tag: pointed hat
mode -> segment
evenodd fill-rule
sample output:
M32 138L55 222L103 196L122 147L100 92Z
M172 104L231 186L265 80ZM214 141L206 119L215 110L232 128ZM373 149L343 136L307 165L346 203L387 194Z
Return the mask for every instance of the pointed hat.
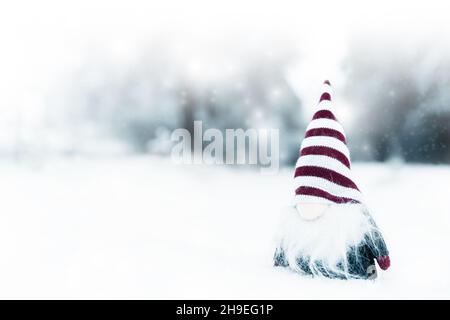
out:
M305 136L301 145L299 157L296 164L294 179L295 191L294 204L309 203L331 204L354 203L362 203L363 199L362 195L354 181L351 172L350 153L347 146L346 137L343 127L338 121L333 110L332 99L332 90L330 82L326 80L323 85L322 93L315 113L306 130Z

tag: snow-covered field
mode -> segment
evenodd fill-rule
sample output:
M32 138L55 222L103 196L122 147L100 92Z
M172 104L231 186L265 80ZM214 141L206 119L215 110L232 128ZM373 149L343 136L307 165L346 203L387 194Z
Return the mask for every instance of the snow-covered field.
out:
M313 279L302 277L287 270L272 267L273 235L279 210L291 199L291 170L282 171L279 175L263 176L256 170L216 167L172 165L168 160L147 157L110 160L53 160L40 167L0 163L0 298L204 298L262 299L367 298L450 298L450 177L450 166L417 166L358 164L354 166L355 175L377 222L382 229L391 253L392 267L388 272L379 272L379 278L374 282Z

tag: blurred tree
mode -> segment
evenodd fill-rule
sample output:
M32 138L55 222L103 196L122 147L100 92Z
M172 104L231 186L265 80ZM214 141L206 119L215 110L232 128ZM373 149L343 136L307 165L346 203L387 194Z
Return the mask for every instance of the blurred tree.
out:
M171 138L169 132L177 128L184 128L193 134L193 124L195 120L202 120L204 129L215 128L224 131L229 128L253 128L280 129L281 162L294 162L298 151L298 133L303 124L300 115L301 102L285 79L284 70L292 60L292 55L282 52L277 55L269 55L259 52L252 52L253 56L238 59L233 72L226 72L220 68L228 68L217 63L211 63L220 76L212 76L207 72L199 79L191 75L185 65L171 56L169 49L159 44L150 47L141 57L124 66L97 60L87 64L74 76L67 91L68 107L71 111L70 122L78 142L76 149L81 152L84 140L94 140L93 133L99 138L115 138L130 146L133 151L141 153L150 152L165 153L160 146L168 144L158 140Z
M401 157L407 161L433 162L448 161L448 151L447 147L449 138L448 126L443 125L447 116L450 112L450 94L447 88L449 84L450 59L446 55L434 56L430 59L430 52L426 51L412 50L408 47L401 48L375 42L370 43L364 42L352 46L349 54L344 63L344 68L348 83L345 94L355 107L352 111L356 114L357 122L361 124L352 134L352 141L354 146L353 155L357 159L384 161L392 157Z

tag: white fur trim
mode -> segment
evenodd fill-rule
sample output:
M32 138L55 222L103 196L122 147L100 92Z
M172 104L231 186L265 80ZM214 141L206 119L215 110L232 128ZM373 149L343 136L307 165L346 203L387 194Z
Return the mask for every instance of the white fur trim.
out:
M370 217L363 205L355 204L330 205L321 217L312 221L303 220L297 211L294 207L288 207L282 212L278 231L276 238L277 244L279 248L283 249L290 268L301 273L297 265L297 259L300 257L310 257L310 267L313 273L317 275L322 275L319 271L315 269L314 262L320 261L326 264L327 268L338 274L342 274L343 272L337 268L338 263L343 263L345 271L343 275L350 278L346 270L347 260L347 253L351 248L363 242L365 234L370 234L376 230L376 226L371 223Z

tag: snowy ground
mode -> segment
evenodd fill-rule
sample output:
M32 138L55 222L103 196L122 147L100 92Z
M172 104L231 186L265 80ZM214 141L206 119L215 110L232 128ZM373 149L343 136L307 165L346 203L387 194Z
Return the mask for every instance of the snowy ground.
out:
M151 158L136 158L123 160L87 160L53 161L39 168L25 165L0 164L0 298L235 298L273 299L356 298L450 298L450 204L450 166L395 166L367 164L354 166L357 180L367 199L373 215L382 229L391 252L392 268L387 272L380 272L377 282L327 280L306 278L285 270L272 267L274 225L280 208L290 200L292 171L288 170L274 176L261 176L258 171L196 166L175 166L166 160Z

